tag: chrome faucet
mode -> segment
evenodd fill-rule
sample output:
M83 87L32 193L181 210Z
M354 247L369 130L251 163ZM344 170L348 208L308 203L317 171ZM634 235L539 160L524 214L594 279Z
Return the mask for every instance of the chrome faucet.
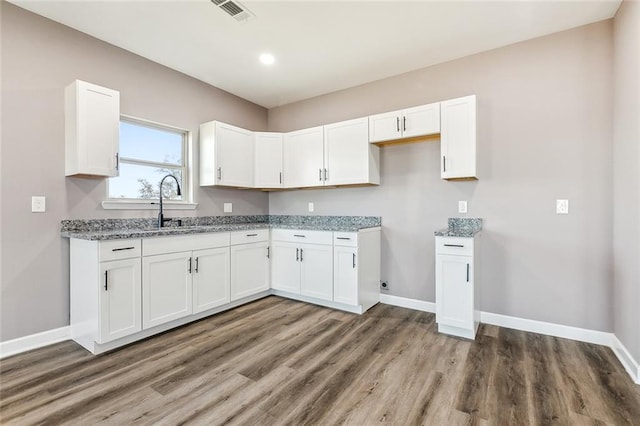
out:
M165 219L163 215L163 184L166 178L170 177L174 179L176 183L177 187L177 195L181 197L181 191L179 183L177 178L172 174L168 174L161 179L159 186L159 205L158 224L158 228L164 227L164 224L172 220L171 218Z

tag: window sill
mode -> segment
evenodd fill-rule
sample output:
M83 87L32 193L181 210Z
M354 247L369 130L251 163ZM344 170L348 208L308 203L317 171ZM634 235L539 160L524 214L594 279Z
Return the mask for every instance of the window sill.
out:
M159 210L159 204L157 201L153 202L135 201L113 201L103 201L102 204L103 209L108 210ZM168 202L163 202L163 210L195 210L198 204L196 203L174 203L166 201Z

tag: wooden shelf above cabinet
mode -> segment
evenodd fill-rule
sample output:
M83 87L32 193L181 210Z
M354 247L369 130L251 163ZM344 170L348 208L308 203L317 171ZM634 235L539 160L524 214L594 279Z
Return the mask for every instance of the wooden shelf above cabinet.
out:
M372 144L383 147L388 146L401 145L422 142L432 142L440 140L440 134L439 133L435 134L399 139L376 142L372 142Z

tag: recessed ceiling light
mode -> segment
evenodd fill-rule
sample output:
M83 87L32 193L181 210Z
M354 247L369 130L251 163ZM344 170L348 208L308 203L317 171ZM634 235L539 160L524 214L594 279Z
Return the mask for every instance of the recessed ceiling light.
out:
M268 53L262 53L259 58L262 64L267 65L272 65L275 61L275 59L273 55Z

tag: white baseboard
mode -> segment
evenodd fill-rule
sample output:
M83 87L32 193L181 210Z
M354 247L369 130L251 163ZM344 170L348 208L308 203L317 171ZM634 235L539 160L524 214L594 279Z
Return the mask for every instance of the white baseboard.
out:
M539 321L485 312L481 312L480 321L482 323L493 325L557 337L601 345L610 346L613 334L611 333L580 328Z
M380 293L380 303L396 306L417 310L431 313L435 313L435 303L412 299Z
M640 385L640 364L632 356L616 336L612 333L580 328L533 320L485 312L480 312L480 322L482 323L563 338L610 347L635 383ZM435 312L435 303L401 297L381 294L379 302L391 305L428 312Z
M632 356L627 349L617 337L613 334L611 342L611 348L626 370L629 375L631 376L635 383L640 385L640 364Z
M70 329L68 325L63 327L22 337L4 342L0 342L0 359L13 355L56 343L70 339Z

